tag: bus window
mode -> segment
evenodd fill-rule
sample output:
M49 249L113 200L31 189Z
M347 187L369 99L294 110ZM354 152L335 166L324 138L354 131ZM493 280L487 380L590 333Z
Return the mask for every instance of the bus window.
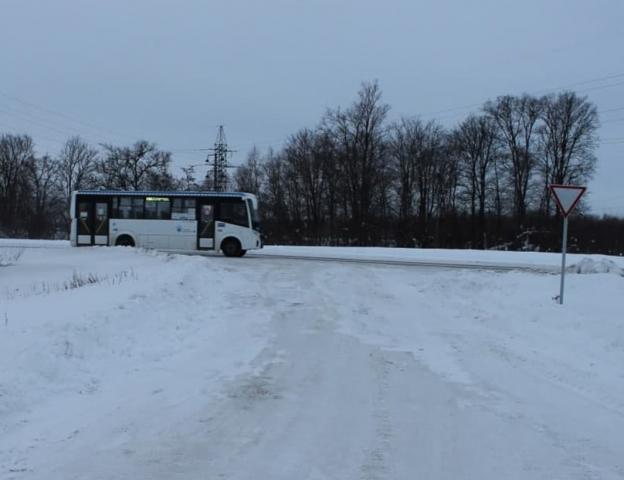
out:
M118 214L118 218L123 219L138 219L143 218L143 198L137 197L120 197L119 201Z
M127 219L132 218L131 212L132 210L131 198L127 197L122 197L119 199L118 214L118 218L123 219Z
M172 203L171 218L174 220L196 220L196 200L193 198L174 198Z
M252 224L252 228L257 231L260 231L260 220L257 209L253 207L253 203L251 199L246 200L248 208L251 213Z
M170 214L171 206L169 198L163 197L146 197L145 204L145 219L155 219L166 220L170 219Z
M91 204L88 202L82 202L82 201L78 203L78 218L79 222L78 225L79 234L84 235L91 235L90 222L90 210Z
M224 222L245 227L249 227L246 204L242 201L230 200L221 200L219 207L219 216L218 220Z

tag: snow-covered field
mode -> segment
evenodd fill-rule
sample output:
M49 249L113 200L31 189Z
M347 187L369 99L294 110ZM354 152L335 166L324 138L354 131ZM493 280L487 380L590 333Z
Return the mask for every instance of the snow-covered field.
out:
M620 272L568 275L565 306L551 300L558 291L558 276L516 272L505 273L272 259L182 256L120 248L68 248L63 242L43 242L23 250L0 241L0 256L6 259L0 269L0 479L417 479L624 479L624 279ZM496 259L472 252L383 251L360 251L358 255L461 261L499 261L506 264L558 264L556 256L494 252ZM581 271L601 271L600 265L624 266L619 258L593 258ZM582 256L569 261L581 265Z

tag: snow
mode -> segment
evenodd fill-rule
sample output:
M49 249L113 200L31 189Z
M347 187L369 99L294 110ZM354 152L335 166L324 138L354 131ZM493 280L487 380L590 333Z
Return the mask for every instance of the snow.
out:
M560 306L551 299L559 289L559 276L524 272L506 273L259 258L226 259L220 256L186 256L123 248L70 248L61 243L36 244L3 241L0 252L23 247L21 256L0 272L0 479L173 479L177 478L278 479L539 479L624 478L624 323L621 312L622 262L616 257L571 257L590 276L570 274L566 282L566 304ZM499 262L507 264L559 265L560 257L547 254L377 249L338 249L353 258L413 258L454 262ZM266 252L314 256L338 255L338 251L276 246Z

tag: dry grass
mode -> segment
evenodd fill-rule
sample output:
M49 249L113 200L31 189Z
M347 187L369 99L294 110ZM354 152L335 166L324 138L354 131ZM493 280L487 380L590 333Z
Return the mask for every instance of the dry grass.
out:
M0 267L10 266L18 262L24 251L24 248L5 247L0 249Z

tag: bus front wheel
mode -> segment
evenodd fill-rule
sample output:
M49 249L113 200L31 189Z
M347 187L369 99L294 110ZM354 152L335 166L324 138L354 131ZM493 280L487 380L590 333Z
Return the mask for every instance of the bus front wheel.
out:
M228 238L223 241L221 245L221 249L224 255L228 257L239 257L243 256L245 252L242 248L240 242L236 239L232 238Z

